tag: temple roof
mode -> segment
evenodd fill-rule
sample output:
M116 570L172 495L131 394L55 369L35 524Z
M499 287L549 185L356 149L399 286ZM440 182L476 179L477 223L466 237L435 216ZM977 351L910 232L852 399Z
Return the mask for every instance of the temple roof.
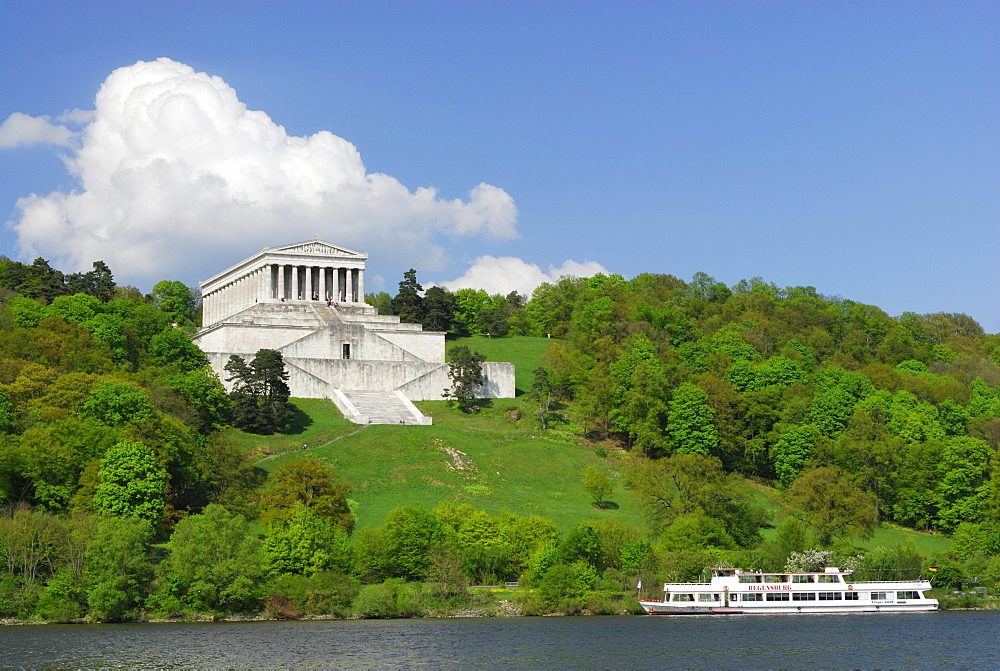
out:
M363 253L324 241L317 236L311 240L274 247L265 247L260 252L199 283L204 288L223 280L227 281L234 276L238 277L268 262L270 258L275 258L280 263L297 263L296 257L315 257L317 261L321 259L338 259L349 262L351 267L364 267L364 262L368 257L367 253ZM304 258L300 261L309 264Z

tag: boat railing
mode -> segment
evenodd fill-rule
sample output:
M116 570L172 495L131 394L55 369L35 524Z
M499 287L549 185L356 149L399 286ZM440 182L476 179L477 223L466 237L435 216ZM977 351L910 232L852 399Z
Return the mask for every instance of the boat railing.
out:
M665 588L677 587L680 588L707 587L712 587L713 583L708 582L708 583L702 582L704 583L666 583Z
M924 583L929 581L925 579L912 579L914 580L891 581L859 581L846 583L853 585L892 585L905 584Z

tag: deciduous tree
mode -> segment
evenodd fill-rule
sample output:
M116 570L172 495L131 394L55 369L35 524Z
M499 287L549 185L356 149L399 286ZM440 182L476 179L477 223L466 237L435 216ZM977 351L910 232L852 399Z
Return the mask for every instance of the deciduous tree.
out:
M670 401L666 432L669 438L671 447L675 453L708 455L714 453L718 446L719 439L717 430L713 423L715 412L709 404L707 392L686 381L674 390Z
M105 517L99 522L94 537L87 546L86 557L87 574L92 586L87 593L91 616L100 621L127 621L135 618L144 599L152 573L147 551L153 536L153 529L149 521L135 517Z
M753 492L739 475L725 473L718 458L696 454L676 454L665 458L653 460L634 456L628 466L629 483L653 527L658 530L666 529L678 516L700 512L722 522L730 536L743 548L760 541L759 529L766 518L764 511L755 504Z
M789 485L805 467L812 454L816 430L811 424L799 426L792 426L785 430L771 449L771 456L779 482L785 486Z
M351 488L339 478L332 466L315 457L285 462L271 474L261 500L262 516L266 522L275 523L288 519L295 511L295 506L300 505L310 510L320 519L349 534L354 529L355 519L349 508L347 499Z
M130 422L136 422L153 417L154 412L153 407L146 393L138 387L125 383L109 381L99 385L92 390L80 409L84 415L92 418L108 426L117 426Z
M170 596L198 612L250 612L258 609L263 590L262 582L267 572L261 543L243 515L230 513L223 506L212 504L205 508L202 514L189 516L180 521L174 529L169 542L170 553L158 569L158 602L163 603L165 597Z
M94 502L100 512L117 517L135 517L152 522L159 520L164 510L167 472L158 465L155 453L140 442L122 442L109 449L103 459L99 475L99 481L94 494Z
M155 284L151 295L153 304L169 316L171 321L182 323L189 321L193 316L196 305L196 300L190 289L180 281L161 280Z
M598 508L602 507L605 499L611 493L613 486L611 479L605 472L591 466L587 466L583 471L582 480L584 488L591 497L592 501Z
M293 507L286 519L281 522L269 525L264 541L264 551L272 570L278 573L292 573L304 575L311 575L319 571L332 568L344 573L349 570L350 547L347 534L316 515L313 510L299 503Z
M179 328L167 328L152 337L149 346L149 351L155 364L159 366L178 368L182 372L187 372L208 366L208 359L202 350L192 342L190 337Z
M852 484L846 473L836 467L818 467L802 473L789 487L785 494L784 500L792 515L809 525L816 535L817 541L822 546L829 546L835 538L845 539L854 537L869 538L879 522L875 497Z

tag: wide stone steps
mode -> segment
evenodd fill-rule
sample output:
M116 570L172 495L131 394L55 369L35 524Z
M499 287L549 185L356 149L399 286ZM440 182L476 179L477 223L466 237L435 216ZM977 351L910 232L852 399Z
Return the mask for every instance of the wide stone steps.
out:
M413 403L399 391L389 392L355 391L336 389L332 399L348 420L360 424L385 424L424 425L431 424L431 418L423 416Z

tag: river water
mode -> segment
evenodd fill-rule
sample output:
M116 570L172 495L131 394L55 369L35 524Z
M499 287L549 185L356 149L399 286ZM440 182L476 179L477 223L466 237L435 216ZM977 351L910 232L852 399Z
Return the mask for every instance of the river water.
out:
M892 668L935 667L984 668L1000 666L1000 612L940 612L900 614L562 617L141 624L121 625L56 625L0 627L0 667L63 668L123 667L136 668L206 667L249 668L554 668L776 668Z

